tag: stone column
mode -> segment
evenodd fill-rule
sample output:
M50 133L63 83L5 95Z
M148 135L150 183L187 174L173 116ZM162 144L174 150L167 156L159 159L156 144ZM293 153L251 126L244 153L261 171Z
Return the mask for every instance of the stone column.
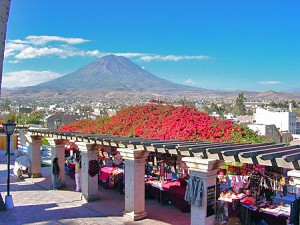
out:
M47 138L48 141L51 147L51 167L55 157L59 158L58 159L58 164L60 169L61 187L62 188L66 187L65 176L65 144L69 141L65 139L63 139ZM53 182L52 166L51 168L51 179Z
M79 149L81 156L81 162L82 184L82 194L84 198L87 202L94 201L99 199L98 192L98 182L99 166L98 169L97 174L93 175L89 173L89 169L93 170L92 165L90 165L90 164L98 162L99 158L98 153L100 146L101 145L95 144L90 144L82 142L76 142L77 145Z
M23 129L19 129L18 132L19 130L18 143L18 154L16 155L21 156L27 153L28 155L28 150L29 148L27 142L26 144L27 139L26 138L27 130Z
M145 210L145 167L146 159L150 153L148 151L135 149L118 148L117 150L120 152L123 157L125 166L125 210L123 214L124 216L128 217L132 220L138 220L146 218L147 214Z
M26 138L29 144L28 152L28 156L30 160L31 164L31 165L29 168L29 173L30 177L35 178L42 177L41 170L41 142L42 136L34 135L26 135Z
M209 159L203 159L192 157L185 157L181 160L184 161L189 169L190 174L190 178L189 182L195 177L200 178L202 182L203 186L203 190L202 197L203 195L202 204L200 207L195 206L191 203L191 225L210 225L215 224L216 202L216 186L217 172L220 165L219 160Z

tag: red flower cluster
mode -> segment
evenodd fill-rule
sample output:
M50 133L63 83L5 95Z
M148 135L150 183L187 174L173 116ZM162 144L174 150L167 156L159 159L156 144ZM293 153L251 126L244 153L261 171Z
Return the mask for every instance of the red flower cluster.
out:
M257 134L251 131L246 128L227 120L218 120L214 117L212 117L205 113L198 111L194 106L184 106L176 107L171 105L153 104L147 104L140 106L133 106L120 110L117 115L110 118L100 118L96 120L87 119L76 122L59 128L60 131L77 132L88 134L96 134L117 135L131 137L155 138L159 139L194 140L225 142L233 141L236 142L261 142L265 140L258 138Z

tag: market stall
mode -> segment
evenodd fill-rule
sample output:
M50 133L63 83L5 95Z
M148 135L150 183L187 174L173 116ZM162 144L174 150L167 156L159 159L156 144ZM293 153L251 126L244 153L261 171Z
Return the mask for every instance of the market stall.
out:
M80 154L80 152L77 145L73 142L67 142L65 145L65 171L68 175L69 173L70 178L75 179L75 166L74 159L78 158Z
M116 149L112 148L101 148L99 152L99 161L101 166L100 167L99 176L98 180L100 185L105 188L108 189L118 188L119 189L121 193L123 193L123 189L124 185L123 186L124 168L123 161L122 157Z
M254 223L255 224L259 223L274 224L278 225L283 224L290 224L299 225L299 201L297 196L299 195L299 187L294 183L292 178L287 176L287 170L282 168L241 163L224 163L219 171L218 176L219 193L217 203L217 210L216 219L221 224L230 222L230 218L239 218L240 224L246 225Z
M151 197L159 200L162 206L167 203L171 203L181 210L183 212L190 212L190 205L184 199L188 179L187 174L187 170L185 164L181 162L180 157L168 154L156 153L151 153L148 158L146 166L146 197Z

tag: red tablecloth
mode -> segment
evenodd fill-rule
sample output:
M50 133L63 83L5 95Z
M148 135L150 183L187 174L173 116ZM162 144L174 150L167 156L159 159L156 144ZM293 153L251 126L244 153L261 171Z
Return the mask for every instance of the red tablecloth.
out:
M184 185L178 180L172 182L170 181L168 181L162 184L162 186L165 192L165 195L172 203L173 204L183 212L189 212L190 210L190 206L187 201L184 200L184 198L186 190L186 185Z
M179 181L175 181L171 182L168 181L164 183L163 182L162 186L165 191L168 191L173 193L174 194L179 196L180 197L184 198L186 189L185 187L180 186L180 182Z

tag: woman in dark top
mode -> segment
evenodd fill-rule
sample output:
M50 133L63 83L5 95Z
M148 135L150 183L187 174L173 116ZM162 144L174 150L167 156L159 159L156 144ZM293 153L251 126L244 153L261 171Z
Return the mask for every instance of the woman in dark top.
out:
M56 190L60 188L60 184L59 177L60 169L58 163L58 159L56 156L53 161L52 173L53 175L53 189Z

